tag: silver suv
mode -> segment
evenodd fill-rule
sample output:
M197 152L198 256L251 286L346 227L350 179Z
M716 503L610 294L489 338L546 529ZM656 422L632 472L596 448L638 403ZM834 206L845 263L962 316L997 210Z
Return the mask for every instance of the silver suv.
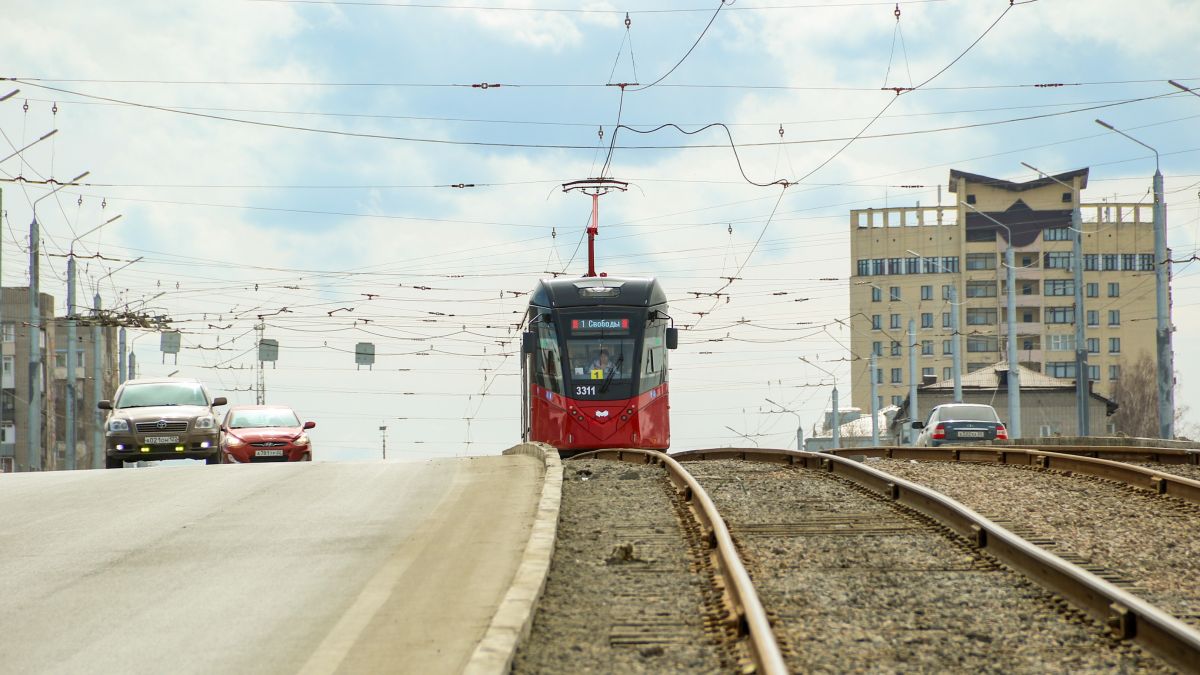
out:
M136 379L127 381L118 388L114 401L103 400L98 402L98 409L109 410L105 425L106 468L121 468L125 461L174 459L180 458L203 459L209 464L219 463L219 426L213 408L228 403L225 397L212 397L202 383L195 379L171 378L167 379Z

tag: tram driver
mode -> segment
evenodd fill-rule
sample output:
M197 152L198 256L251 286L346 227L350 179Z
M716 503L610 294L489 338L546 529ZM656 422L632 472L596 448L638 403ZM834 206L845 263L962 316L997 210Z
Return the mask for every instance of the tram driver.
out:
M592 373L600 372L602 377L606 378L613 375L616 370L616 364L611 363L609 359L609 353L607 349L601 349L596 357L592 362L589 369Z

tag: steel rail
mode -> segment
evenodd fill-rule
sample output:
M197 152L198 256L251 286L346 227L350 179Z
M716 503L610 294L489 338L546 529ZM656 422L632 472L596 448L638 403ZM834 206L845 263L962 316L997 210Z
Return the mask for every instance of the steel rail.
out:
M920 447L904 446L871 448L845 448L834 450L830 454L886 457L893 459L902 459L1030 465L1063 472L1089 475L1119 482L1138 488L1177 498L1200 505L1200 481L1126 463L1112 460L1051 451L999 446L959 446Z
M680 461L735 459L786 464L827 471L849 479L937 521L1051 592L1061 595L1108 627L1116 638L1133 640L1183 672L1200 672L1200 634L1173 616L1101 578L1029 542L943 494L852 460L832 454L785 450L724 448L688 451L671 455Z
M737 633L746 639L756 672L768 675L781 675L789 672L782 655L769 620L751 580L737 551L727 526L710 497L690 473L674 459L665 453L651 450L620 449L593 451L574 455L568 462L590 458L659 465L665 468L671 481L681 493L694 517L701 526L716 568L724 582L724 594L736 620Z

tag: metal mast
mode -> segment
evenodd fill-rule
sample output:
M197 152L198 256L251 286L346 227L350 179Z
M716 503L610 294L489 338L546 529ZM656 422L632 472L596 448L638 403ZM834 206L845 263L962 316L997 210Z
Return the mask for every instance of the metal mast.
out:
M599 197L614 191L626 191L628 187L628 182L605 178L590 178L566 183L562 185L563 192L578 190L592 197L592 218L586 231L588 239L588 272L584 275L589 278L598 276L595 267L595 238L598 234L598 218L599 214L598 203Z

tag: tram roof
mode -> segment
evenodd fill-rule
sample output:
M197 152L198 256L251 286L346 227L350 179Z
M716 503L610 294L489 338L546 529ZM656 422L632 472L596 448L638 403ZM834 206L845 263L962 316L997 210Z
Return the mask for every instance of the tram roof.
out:
M632 306L651 306L665 304L667 300L665 293L655 277L583 277L579 278L556 278L539 280L531 295L530 304L543 307ZM618 289L615 295L608 297L584 290L614 288Z

